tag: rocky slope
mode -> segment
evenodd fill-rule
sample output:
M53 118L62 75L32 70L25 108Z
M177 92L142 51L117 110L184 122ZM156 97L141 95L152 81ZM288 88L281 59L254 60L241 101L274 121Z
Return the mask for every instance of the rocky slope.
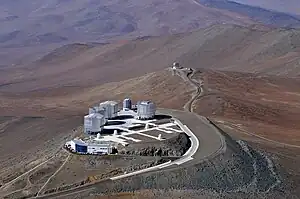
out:
M125 192L143 189L176 190L200 190L204 193L212 194L216 197L225 197L225 195L235 194L237 195L241 194L264 196L275 192L278 190L285 192L286 191L279 173L275 167L272 160L262 151L256 150L243 141L234 140L225 134L227 145L227 150L224 154L206 162L186 168L179 168L153 174L146 174L125 179L115 182L97 186L97 191L93 193L108 193Z
M131 155L152 156L175 156L179 157L183 155L190 147L191 146L191 142L187 134L183 133L181 133L176 136L172 138L165 140L161 142L137 144L133 144L129 146L124 149L121 149L117 152L121 154Z

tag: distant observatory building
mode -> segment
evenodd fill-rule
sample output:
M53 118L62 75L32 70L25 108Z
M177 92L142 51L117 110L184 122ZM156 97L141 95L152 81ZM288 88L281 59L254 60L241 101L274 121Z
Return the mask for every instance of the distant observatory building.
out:
M127 98L123 100L123 110L128 110L132 109L132 103L131 99Z
M156 110L156 107L154 103L150 101L139 101L137 104L137 119L141 119L142 120L146 119L150 119L154 118Z
M173 69L180 69L180 66L178 62L174 62L172 68Z
M91 113L93 114L86 115L84 118L84 133L88 134L97 133L101 131L103 126L106 124L106 120L103 115L96 113Z

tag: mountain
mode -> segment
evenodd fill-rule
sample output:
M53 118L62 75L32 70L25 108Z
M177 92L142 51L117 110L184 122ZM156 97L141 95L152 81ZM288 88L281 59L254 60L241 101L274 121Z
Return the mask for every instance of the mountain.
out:
M234 24L246 26L257 24L265 24L278 27L299 27L300 23L298 17L287 14L247 5L230 1L210 0L187 0L183 1L174 0L166 1L152 0L146 1L130 0L124 1L118 0L114 1L102 0L55 0L51 1L45 0L33 0L29 2L22 0L9 1L5 0L0 2L0 20L1 24L0 37L0 53L1 65L8 65L13 64L18 65L31 62L48 53L52 50L63 45L75 43L90 42L99 42L101 43L122 38L129 39L145 36L155 36L178 33L189 32L193 30L209 26L213 24Z
M259 7L271 10L280 11L278 12L283 12L296 15L300 15L300 11L299 2L298 0L233 0L233 1L238 3L250 5Z
M31 64L3 69L0 75L1 83L0 91L11 92L16 91L20 92L39 91L65 86L69 87L97 85L109 82L116 82L169 67L174 61L178 61L185 67L255 73L261 75L277 75L289 77L295 77L300 75L300 30L292 29L282 29L258 27L256 26L246 28L246 27L234 25L214 25L209 27L188 33L155 37L143 37L130 41L115 42L107 44L74 44L61 47Z
M197 0L206 6L213 8L217 8L219 9L226 10L243 15L250 17L252 20L268 25L275 27L282 27L299 28L300 26L300 17L294 15L268 9L255 6L248 5L226 0Z
M16 45L17 40L21 41L20 46L24 45L23 40L35 41L43 44L64 42L66 37L70 41L93 41L100 40L104 38L132 33L139 35L154 35L175 32L184 32L193 29L206 26L217 22L222 23L222 22L242 24L251 24L251 20L244 16L216 9L207 8L192 1L179 1L173 0L166 2L162 2L157 0L145 1L130 0L128 1L119 1L77 0L73 1L63 0L55 0L51 1L41 0L34 0L29 3L21 0L17 0L12 2L4 1L0 3L0 10L4 11L0 18L2 25L0 39L2 46L7 46ZM49 40L44 39L49 36Z

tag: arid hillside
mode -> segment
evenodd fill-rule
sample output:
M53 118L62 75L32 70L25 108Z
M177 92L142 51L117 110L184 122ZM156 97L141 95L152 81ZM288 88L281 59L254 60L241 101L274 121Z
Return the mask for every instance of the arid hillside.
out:
M230 11L236 13L250 17L252 20L274 27L298 28L300 27L299 25L300 19L295 13L287 13L283 10L290 10L289 6L293 6L295 3L295 1L283 2L285 1L272 1L272 7L271 5L271 1L265 0L260 1L260 5L266 4L268 5L262 6L257 5L256 6L257 2L249 3L243 3L243 1L219 0L197 0L207 6L213 8ZM296 10L298 9L294 9L294 11ZM276 8L278 9L271 9Z
M70 89L62 87L44 92L31 92L13 95L4 93L0 93L0 105L1 109L0 116L0 136L1 142L0 151L2 155L0 159L1 164L0 175L0 188L3 181L8 181L14 178L31 167L38 164L56 153L68 138L73 137L75 128L82 133L83 117L88 111L88 107L103 100L117 100L120 102L125 97L130 96L134 101L144 99L152 99L161 107L181 109L185 102L189 100L192 89L177 76L172 76L170 71L164 70L156 73L150 73L140 77L126 80L121 82L114 82L101 85L95 87Z
M4 166L18 162L17 172L23 172L24 164L34 161L33 165L39 163L41 157L49 157L67 137L71 135L69 131L81 125L81 119L88 107L103 100L115 99L120 101L125 97L130 97L135 101L141 99L152 99L160 107L179 109L183 109L183 105L189 100L194 88L178 76L172 76L172 71L167 69L122 81L107 83L95 86L74 88L62 87L55 88L44 91L9 94L10 93L1 93L1 138L4 142L1 151L5 155L1 161ZM204 93L194 104L193 111L208 117L214 121L230 135L237 139L243 139L248 141L250 145L261 150L270 155L280 166L277 167L283 175L284 182L290 182L282 185L282 197L273 197L272 192L268 193L270 198L293 198L286 195L289 191L295 196L299 196L299 189L288 186L295 186L299 180L299 170L296 166L299 162L298 156L300 139L299 134L300 99L299 88L299 79L234 72L225 72L202 69L194 74L192 78L204 82ZM231 198L239 196L239 198L249 198L247 194L239 194L231 192L225 198ZM11 142L19 144L26 153L21 156L18 152L19 148L12 147ZM207 182L218 184L219 173L216 179L211 179ZM166 194L170 197L174 194L184 194L181 192L173 191ZM0 174L10 173L10 169L1 169ZM188 195L195 194L195 190L189 188ZM6 180L11 179L15 176L8 176ZM167 193L163 192L158 195L160 196ZM246 166L244 170L250 170ZM202 192L204 199L206 194Z
M1 24L0 37L0 67L9 66L12 64L17 65L35 60L54 49L62 45L78 42L105 42L123 37L130 39L140 36L148 36L163 35L173 33L185 32L209 26L213 24L235 24L247 26L253 24L260 24L269 25L273 27L300 27L300 20L298 16L291 14L278 12L275 10L290 10L297 14L297 4L293 1L285 2L283 7L280 1L272 2L272 6L269 6L271 1L263 0L259 5L256 1L251 5L247 5L226 0L222 1L216 0L171 0L167 1L153 0L132 0L124 1L118 0L112 1L104 0L100 1L96 0L53 0L50 2L46 0L31 0L29 3L22 0L2 0L0 3L0 20ZM279 8L281 9L268 10L268 8ZM256 5L264 7L259 9Z
M256 27L248 28L232 25L215 25L208 28L198 30L194 32L174 35L157 37L144 37L131 41L114 42L110 44L77 44L61 47L37 61L29 65L9 68L4 68L0 74L0 91L9 93L34 91L47 92L52 89L66 87L71 88L95 86L101 84L111 82L117 82L169 67L174 61L178 61L185 67L190 67L202 69L211 69L277 75L292 77L298 76L300 73L299 63L300 47L300 31L295 29L288 30L284 29L269 29L262 27Z
M244 134L251 137L252 134L261 136L276 142L280 142L296 146L300 146L300 136L299 132L300 126L300 92L299 88L300 82L300 78L287 78L272 76L257 75L246 73L211 71L203 71L205 72L195 74L195 78L204 80L206 86L203 96L197 100L195 109L198 113L212 118L220 124L226 126L230 130L234 129L238 132L240 136Z
M53 0L50 2L46 0L34 0L27 2L20 0L10 1L4 0L0 2L0 20L1 24L0 37L0 53L1 65L26 63L37 58L59 46L76 42L103 42L118 37L134 38L138 36L161 35L169 33L175 33L188 31L218 23L225 23L245 25L253 24L254 22L246 16L225 10L210 8L191 0L178 1L176 0L167 1L153 0L147 1L143 0L115 1L101 0L77 0L69 1Z
M239 3L246 4L254 6L258 6L264 8L272 10L276 10L279 11L293 14L298 15L300 15L300 12L299 1L295 0L255 0L234 0L234 1Z
M86 114L88 107L104 100L120 100L120 101L126 97L130 97L135 101L143 99L151 99L155 100L158 106L181 109L192 93L192 88L189 88L188 83L182 82L178 76L172 76L171 71L165 70L156 72L147 74L143 76L130 79L118 82L114 82L88 87L61 87L50 89L21 93L15 92L14 94L8 93L1 93L0 97L1 113L2 116L12 115L19 116L32 116L55 117L81 115Z
M204 94L201 98L197 99L194 109L197 113L207 116L215 120L222 125L243 131L261 135L276 141L284 141L289 144L300 144L300 138L298 133L300 128L299 124L300 112L300 95L299 91L300 79L266 75L246 73L200 69L193 77L204 82ZM172 76L171 70L166 69L118 82L111 82L94 86L60 87L37 91L8 93L1 93L1 115L54 117L83 115L87 112L86 108L103 100L121 100L127 97L131 97L134 101L142 99L153 99L159 107L178 109L182 109L184 104L188 101L193 90L188 83L176 76Z

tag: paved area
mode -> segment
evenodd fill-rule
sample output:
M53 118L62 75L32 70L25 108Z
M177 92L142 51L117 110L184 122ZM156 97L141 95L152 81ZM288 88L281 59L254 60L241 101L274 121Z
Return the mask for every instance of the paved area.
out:
M186 166L196 164L201 162L214 155L216 155L226 148L225 141L222 135L203 117L193 113L176 110L164 109L159 109L158 112L163 114L167 114L171 115L181 121L182 124L187 126L198 139L199 141L199 146L198 148L193 156L193 160L187 162L183 165Z

